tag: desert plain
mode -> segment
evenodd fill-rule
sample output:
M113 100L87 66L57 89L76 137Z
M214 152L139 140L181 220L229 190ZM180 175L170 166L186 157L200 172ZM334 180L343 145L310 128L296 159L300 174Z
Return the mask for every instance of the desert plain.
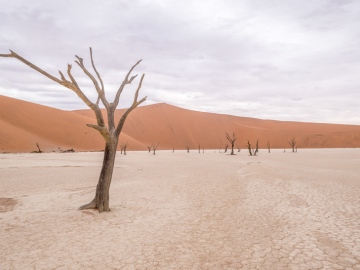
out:
M276 149L270 153L261 148L258 156L249 156L245 149L233 156L214 150L205 149L204 153L196 151L172 150L157 151L156 155L143 151L131 151L125 156L118 153L110 191L110 212L100 214L94 210L78 211L78 207L88 202L93 198L102 162L103 153L99 152L29 154L24 153L0 154L0 269L340 269L360 269L360 149L298 149L297 153Z

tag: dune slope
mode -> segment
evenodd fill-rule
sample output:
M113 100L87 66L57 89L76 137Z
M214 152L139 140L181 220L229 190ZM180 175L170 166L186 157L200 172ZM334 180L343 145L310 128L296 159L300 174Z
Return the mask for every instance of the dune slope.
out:
M128 142L130 150L146 150L148 145L160 143L158 149L184 149L188 147L192 149L205 148L217 149L223 148L227 141L224 132L235 133L238 138L235 147L244 148L248 139L253 146L258 139L260 148L266 148L269 141L272 148L289 148L288 140L292 137L296 137L298 148L319 148L360 147L360 126L354 125L323 124L264 120L188 110L162 103L137 108L129 115L120 138L120 144ZM36 143L38 143L43 151L56 151L60 148L64 150L73 148L77 151L95 151L102 150L104 146L103 139L98 132L85 125L89 123L95 123L94 113L90 110L64 111L3 96L0 96L0 152L28 152L37 150ZM125 110L120 108L116 113L116 119L119 119Z
M225 132L231 134L234 132L238 138L236 143L240 148L244 148L248 139L253 146L258 139L260 148L266 148L268 140L272 148L290 148L288 142L291 137L295 137L298 143L298 147L315 148L360 147L360 126L354 125L324 124L265 120L202 112L188 110L162 103L138 108L130 114L124 127L124 132L147 145L154 143L160 142L159 149L184 149L188 146L193 149L197 149L200 143L200 147L216 149L224 146L227 141L225 136ZM75 112L88 117L93 117L91 110L80 110ZM118 110L116 114L117 120L121 116L124 110Z
M89 123L95 123L94 119L80 115L70 111L64 111L20 100L9 98L4 96L0 96L0 152L28 152L37 150L36 143L40 145L41 150L46 151L52 151L65 150L73 148L77 151L81 151L102 150L104 147L104 143L103 139L98 132L86 126ZM121 135L133 145L140 148L141 144L124 133Z

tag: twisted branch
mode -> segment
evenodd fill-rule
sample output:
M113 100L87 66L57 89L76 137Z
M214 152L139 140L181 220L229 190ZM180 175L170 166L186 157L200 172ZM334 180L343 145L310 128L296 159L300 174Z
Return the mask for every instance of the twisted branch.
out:
M141 88L142 84L145 74L143 74L138 85L138 87L135 93L133 102L132 104L126 111L122 116L119 121L116 130L116 135L119 135L125 122L126 118L133 109L134 109L146 100L147 96L146 96L139 101L137 100L138 98L139 91ZM135 64L134 68L136 66Z
M61 71L59 71L60 77L61 79L56 78L24 58L14 52L10 50L11 54L0 54L0 57L10 57L15 58L22 62L33 69L40 73L59 84L71 90L78 95L81 100L91 109L94 111L96 116L98 125L100 126L104 126L104 122L103 117L99 108L98 105L90 101L87 97L82 91L73 77L71 73L71 69L72 65L68 64L68 68L67 73L71 81L67 80Z
M84 65L83 60L83 59L76 55L75 56L78 60L79 61L75 61L87 76L90 78L94 85L99 97L106 108L110 107L109 106L109 104L105 97L105 95L94 76L88 71ZM92 53L90 53L91 55L92 58ZM91 52L91 49L90 50ZM93 60L92 61L93 63Z
M134 68L143 60L139 60L136 64L132 66L132 67L127 74L121 85L118 90L114 99L114 101L113 103L115 108L116 108L119 102L120 96L124 88L127 84L131 84L133 80L138 76L136 75L132 76L129 81L129 77Z

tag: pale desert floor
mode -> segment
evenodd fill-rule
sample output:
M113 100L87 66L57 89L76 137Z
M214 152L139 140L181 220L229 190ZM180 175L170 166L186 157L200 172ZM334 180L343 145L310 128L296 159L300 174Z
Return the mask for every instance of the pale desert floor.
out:
M188 154L183 151L158 151L155 156L146 152L130 152L125 156L118 154L111 189L110 205L112 212L100 214L93 210L77 211L78 207L93 199L103 153L0 154L0 269L303 269L360 269L360 149L300 150L297 154L274 149L270 155L263 149L257 157L249 157L244 149L234 157L211 150L199 154L194 150Z

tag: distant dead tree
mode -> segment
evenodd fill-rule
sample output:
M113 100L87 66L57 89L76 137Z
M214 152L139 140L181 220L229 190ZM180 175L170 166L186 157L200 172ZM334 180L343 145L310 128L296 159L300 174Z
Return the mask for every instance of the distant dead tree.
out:
M268 139L267 143L268 153L270 153L270 141Z
M173 151L172 151L174 154L175 149L173 146Z
M198 142L198 148L199 154L201 151L200 142L199 144Z
M124 155L126 155L126 150L129 144L128 143L127 141L125 144L120 145L121 153L122 153L123 151Z
M32 151L32 153L42 153L42 152L40 148L38 143L36 143L36 145L38 149L38 151Z
M157 145L153 144L153 155L155 155L155 152L159 144L159 143L158 141Z
M228 149L228 146L230 145L226 144L225 143L224 152L225 153L226 153Z
M255 150L253 152L254 156L256 156L259 150L258 145L258 141L257 139Z
M227 140L228 140L231 145L231 155L234 155L234 146L235 142L237 139L237 138L234 132L233 131L232 138L231 138L227 132L225 132Z
M76 151L72 148L70 149L60 151L63 153L72 153Z
M249 155L252 156L253 155L251 145L248 139L247 146L249 153Z
M72 65L68 64L67 69L67 79L60 70L59 72L60 78L51 75L14 52L10 50L11 54L0 54L0 57L4 57L15 58L55 82L73 91L94 113L96 117L96 124L88 124L87 126L93 128L99 132L104 139L105 146L103 162L98 182L94 199L89 203L80 207L79 209L96 209L100 212L106 211L110 211L109 202L109 192L113 171L119 137L126 119L130 112L146 100L146 96L138 101L138 95L145 75L143 74L137 87L132 104L124 113L116 124L114 116L115 112L120 100L120 96L126 85L131 84L137 75L129 77L133 70L141 61L141 60L131 67L117 91L114 98L113 102L109 102L106 98L104 84L100 75L95 66L93 59L92 49L90 47L90 54L91 64L96 77L85 67L83 59L76 55L77 60L75 62L92 82L96 90L97 96L96 102L92 102L84 93L71 73ZM102 111L99 104L100 100L107 113L107 126L105 123Z
M40 148L38 143L36 143L36 145L38 149L38 153L42 153L41 149Z
M295 137L291 137L290 139L291 140L287 142L290 144L290 145L292 149L292 152L295 152L296 142L297 144Z
M187 153L189 153L190 147L188 146L186 147Z
M151 146L147 146L148 150L149 154L150 153L153 146L153 144L149 145Z
M72 148L70 149L62 150L59 146L58 148L59 152L62 153L71 153L76 151Z
M258 139L256 143L255 149L252 149L251 145L248 139L247 146L249 153L250 156L254 156L252 155L256 156L259 150L258 149Z

